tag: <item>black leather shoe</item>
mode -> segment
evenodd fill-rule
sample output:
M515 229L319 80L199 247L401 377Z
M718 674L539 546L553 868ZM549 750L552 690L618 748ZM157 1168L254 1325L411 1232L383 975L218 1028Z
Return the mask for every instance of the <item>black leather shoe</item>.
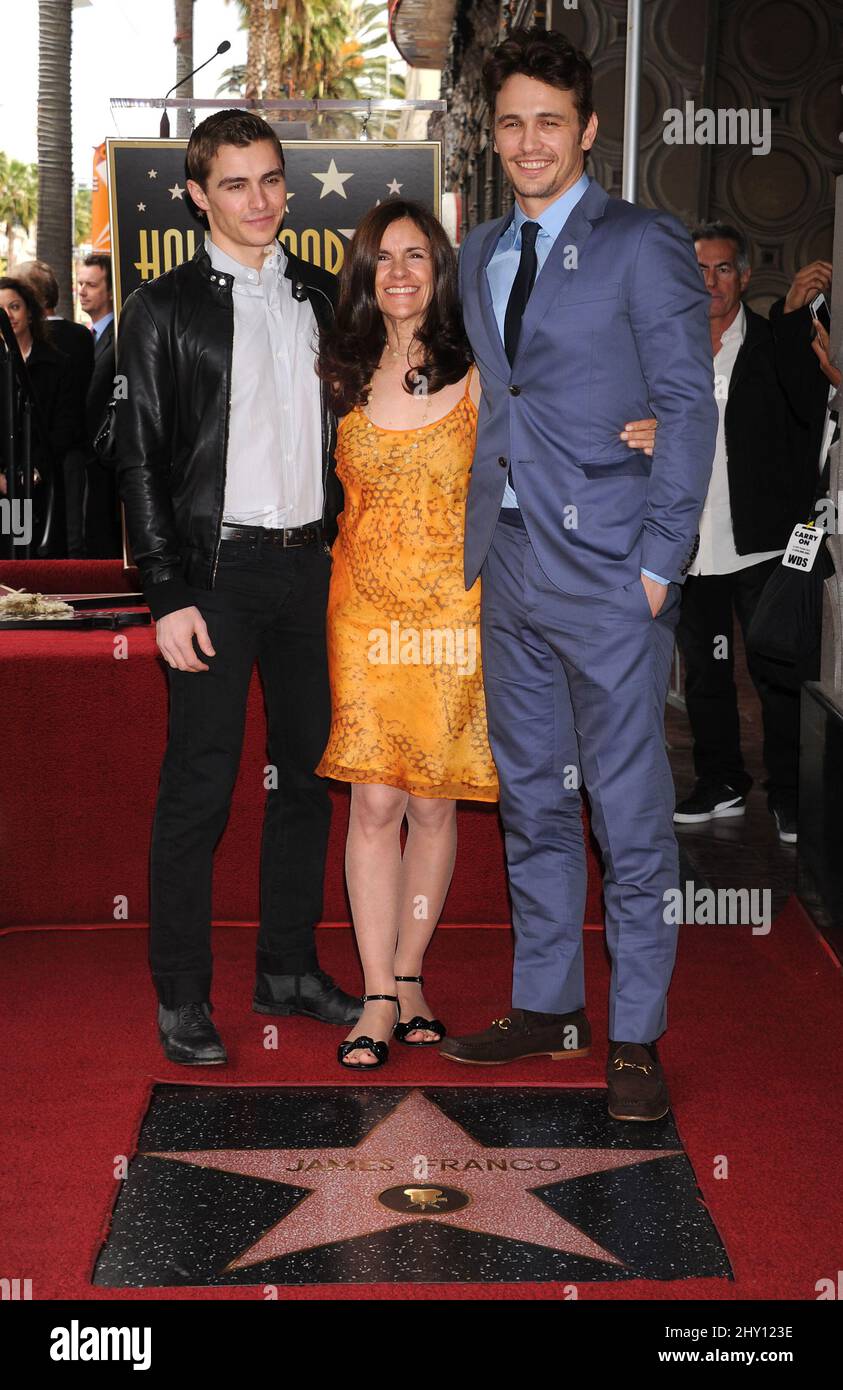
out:
M608 1108L610 1116L616 1120L637 1121L653 1121L663 1118L669 1110L669 1096L664 1076L654 1043L644 1044L610 1041L607 1068Z
M357 1021L362 1013L362 1000L346 993L321 969L300 975L272 975L258 971L252 1009L258 1013L284 1016L298 1014L327 1023L347 1026Z
M228 1061L226 1052L216 1028L210 1018L211 1006L208 1002L192 1001L169 1009L159 1003L158 1014L159 1035L166 1057L173 1062L190 1065L207 1065L224 1064Z

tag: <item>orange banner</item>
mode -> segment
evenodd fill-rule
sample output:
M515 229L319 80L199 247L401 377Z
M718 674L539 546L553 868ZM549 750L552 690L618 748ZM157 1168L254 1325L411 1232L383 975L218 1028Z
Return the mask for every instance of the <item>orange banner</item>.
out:
M92 219L91 236L92 248L95 253L110 253L111 245L108 198L106 146L104 142L95 148L93 160L92 203Z

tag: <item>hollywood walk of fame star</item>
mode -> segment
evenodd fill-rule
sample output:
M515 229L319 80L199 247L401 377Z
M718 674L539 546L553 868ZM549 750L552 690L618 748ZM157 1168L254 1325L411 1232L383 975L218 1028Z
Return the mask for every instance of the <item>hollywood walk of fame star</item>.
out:
M553 1211L532 1189L679 1154L681 1150L634 1150L586 1148L493 1148L479 1143L419 1091L412 1091L353 1148L318 1149L209 1150L149 1153L145 1156L311 1189L288 1214L227 1265L228 1271L421 1220L533 1244L554 1251L571 1253L622 1267L623 1262ZM439 1213L422 1204L418 1216L379 1204L379 1194L406 1183L410 1189L456 1187L470 1196L469 1203L456 1210ZM420 1155L429 1155L423 1178L417 1167Z
M157 178L157 170L153 169L148 170L147 178L152 179Z
M174 185L167 190L171 193L171 200L178 199L183 199L183 196L185 189L179 185L177 181Z
M394 179L386 185L391 194L398 195L403 185L403 184Z
M327 170L323 172L312 172L311 176L321 181L323 185L320 194L320 200L331 192L338 194L344 198L348 198L344 187L344 181L352 177L354 173L339 173L334 158L332 157Z

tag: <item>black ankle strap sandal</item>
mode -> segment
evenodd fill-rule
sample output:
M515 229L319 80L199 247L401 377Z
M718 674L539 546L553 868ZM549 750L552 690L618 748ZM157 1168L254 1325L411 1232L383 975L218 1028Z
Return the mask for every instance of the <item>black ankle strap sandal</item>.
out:
M347 1069L358 1071L370 1070L385 1064L389 1055L389 1047L387 1042L374 1040L370 1037L363 1035L339 1044L337 1054L339 1063ZM349 1063L344 1060L353 1050L370 1050L377 1059L374 1063L363 1062ZM364 1005L371 1000L386 1000L394 1002L400 1018L400 1002L396 996L383 994L364 995L362 1001Z
M394 1029L394 1036L406 1045L416 1047L433 1046L439 1043L446 1035L446 1027L437 1019L429 1020L417 1015L407 1023L397 1022ZM409 1040L407 1034L417 1030L434 1031L437 1035L435 1039ZM414 982L423 987L423 976L395 976L396 982Z

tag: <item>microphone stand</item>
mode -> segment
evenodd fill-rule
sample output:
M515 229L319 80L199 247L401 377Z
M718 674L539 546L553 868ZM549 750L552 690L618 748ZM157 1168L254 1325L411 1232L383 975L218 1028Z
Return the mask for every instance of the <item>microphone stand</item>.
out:
M194 69L167 91L164 99L165 103L170 95L185 83L191 80L193 76L205 67L216 57L228 51L232 44L228 41L222 41L210 58ZM165 106L160 122L159 133L160 138L167 140L170 136L170 126L169 117Z

